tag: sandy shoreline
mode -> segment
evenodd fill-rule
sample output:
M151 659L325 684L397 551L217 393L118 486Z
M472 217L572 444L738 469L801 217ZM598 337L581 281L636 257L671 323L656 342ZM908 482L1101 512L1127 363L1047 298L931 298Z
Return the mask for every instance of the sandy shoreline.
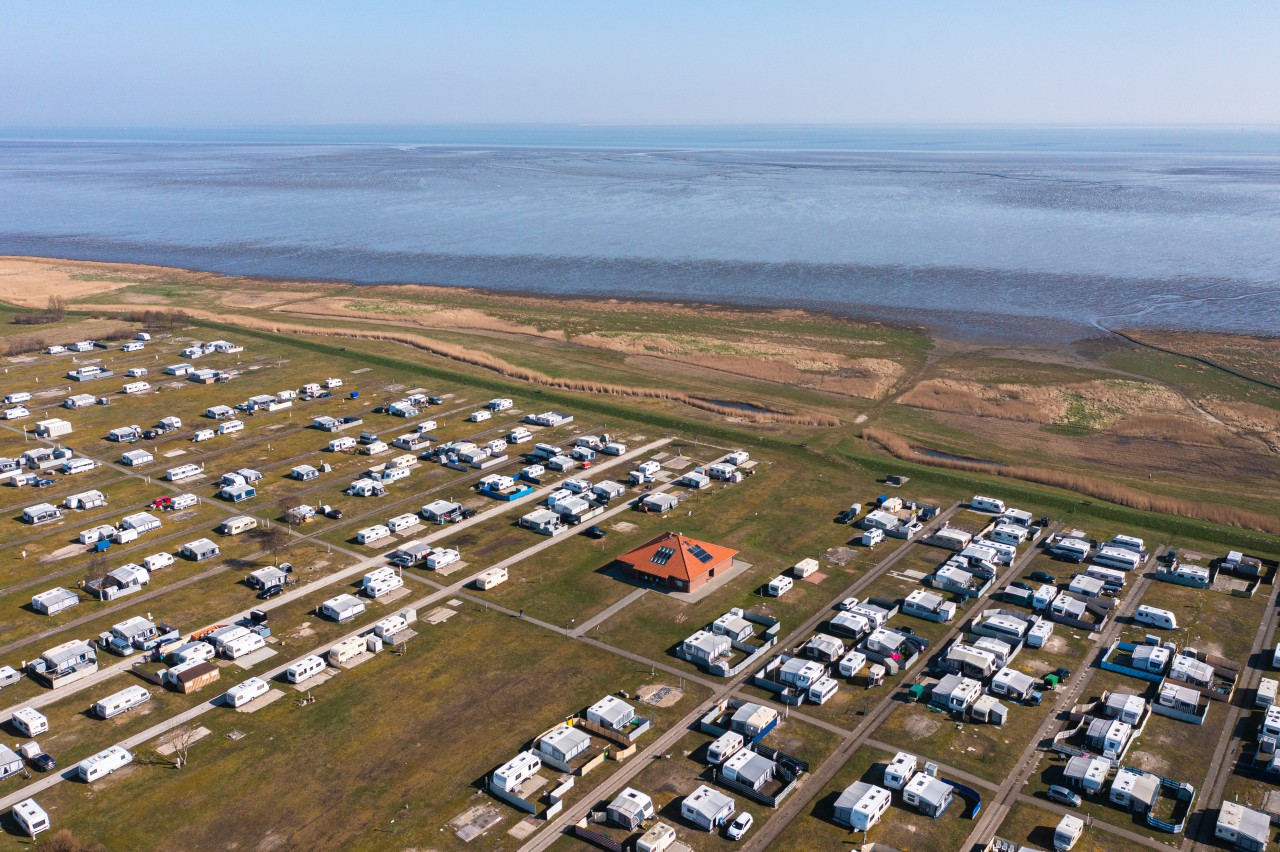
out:
M43 307L55 288L66 298L75 300L159 278L186 278L193 283L229 282L311 290L332 286L417 288L428 293L435 291L446 297L450 294L468 293L519 301L533 299L596 306L613 304L700 311L724 311L748 315L797 313L922 332L937 338L972 344L1052 345L1085 339L1110 337L1109 331L1083 322L1034 317L1006 316L994 312L900 308L877 305L831 305L823 308L803 305L766 305L726 301L687 300L657 296L635 295L533 294L513 288L396 281L358 281L341 278L293 278L276 276L229 274L200 268L48 256L0 255L0 301L31 307ZM1196 331L1186 328L1146 326L1145 331ZM69 276L83 274L102 276L97 280L75 280ZM124 277L140 280L109 280ZM1232 336L1230 332L1207 332Z

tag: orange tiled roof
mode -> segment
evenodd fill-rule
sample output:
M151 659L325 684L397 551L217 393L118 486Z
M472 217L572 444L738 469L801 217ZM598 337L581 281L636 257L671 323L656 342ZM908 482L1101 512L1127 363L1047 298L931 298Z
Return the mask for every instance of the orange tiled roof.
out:
M737 555L739 551L690 538L681 534L668 532L618 558L622 562L646 574L689 581L705 574L715 567Z

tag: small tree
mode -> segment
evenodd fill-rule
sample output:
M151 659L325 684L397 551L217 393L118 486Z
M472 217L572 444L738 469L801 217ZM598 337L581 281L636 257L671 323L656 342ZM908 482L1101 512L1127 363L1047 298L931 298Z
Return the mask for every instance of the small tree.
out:
M47 311L51 316L55 317L57 321L61 321L65 317L66 307L65 299L58 295L49 295L47 306Z
M106 577L109 570L109 561L105 554L101 553L95 553L90 559L86 567L86 580L91 581L101 580Z
M261 541L263 547L270 555L273 562L278 562L279 554L284 551L291 542L292 537L287 527L281 524L274 524L262 532Z

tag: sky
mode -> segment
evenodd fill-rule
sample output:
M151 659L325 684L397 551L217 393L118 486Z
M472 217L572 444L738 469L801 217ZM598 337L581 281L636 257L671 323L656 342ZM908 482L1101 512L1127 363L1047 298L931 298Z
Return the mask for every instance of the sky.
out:
M1126 0L915 2L714 2L526 0L519 2L333 2L329 0L195 3L64 0L0 4L0 127L208 127L262 125L527 123L550 124L1280 124L1280 3Z

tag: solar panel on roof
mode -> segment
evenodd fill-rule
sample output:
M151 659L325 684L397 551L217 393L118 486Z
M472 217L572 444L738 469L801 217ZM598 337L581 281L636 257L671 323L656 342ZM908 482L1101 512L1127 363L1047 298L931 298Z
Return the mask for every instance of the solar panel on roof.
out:
M695 544L689 545L689 552L703 564L709 563L713 558L701 545Z
M651 560L652 563L661 566L665 566L671 557L675 555L675 552L672 548L665 546L658 548Z

